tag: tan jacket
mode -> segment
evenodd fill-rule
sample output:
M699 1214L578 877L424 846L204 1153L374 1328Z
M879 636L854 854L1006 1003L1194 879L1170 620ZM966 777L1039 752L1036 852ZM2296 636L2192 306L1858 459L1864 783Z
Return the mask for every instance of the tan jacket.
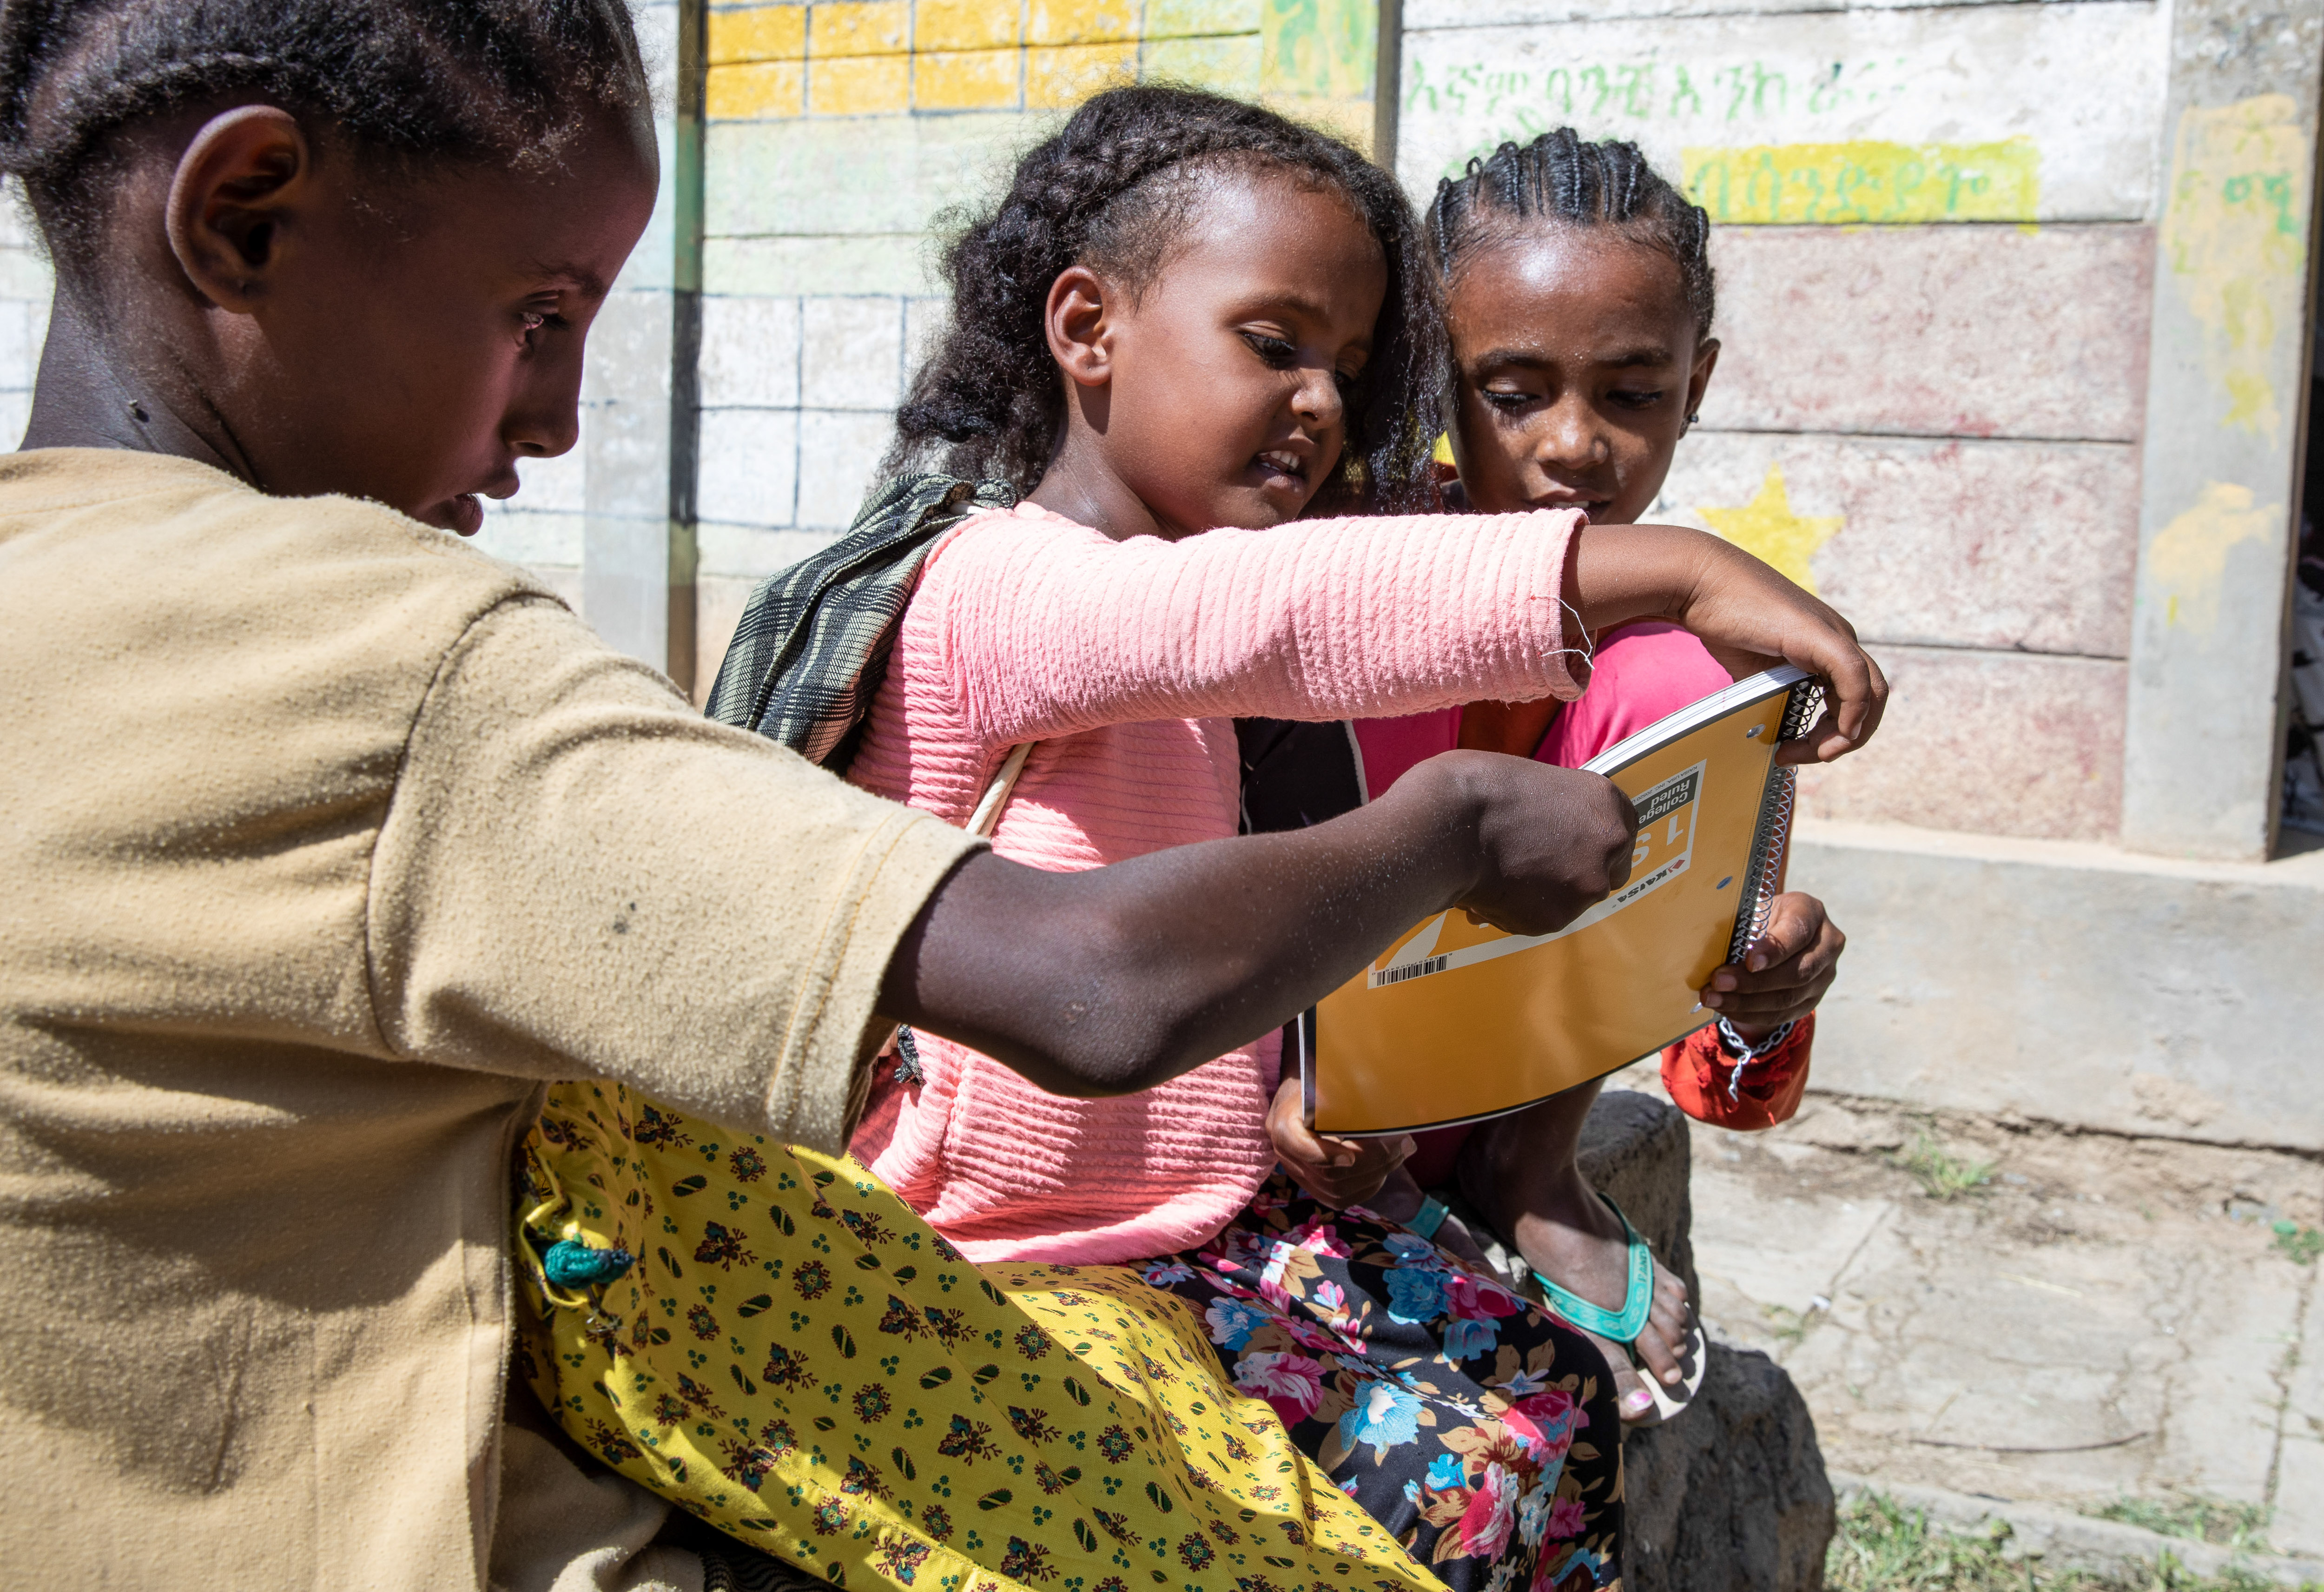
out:
M120 452L52 450L0 458L0 1480L10 1585L456 1587L481 1582L493 1525L508 1312L508 1149L544 1079L612 1075L693 1110L835 1151L890 951L929 892L973 842L944 824L870 798L759 739L702 721L659 676L614 653L523 573L383 508L342 499L272 500L198 463Z

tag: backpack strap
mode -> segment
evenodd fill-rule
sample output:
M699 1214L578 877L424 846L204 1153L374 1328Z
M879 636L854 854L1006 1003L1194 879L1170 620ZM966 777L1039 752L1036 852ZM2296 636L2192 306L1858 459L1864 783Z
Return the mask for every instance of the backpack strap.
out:
M965 827L972 834L989 840L1036 742L1025 742L1012 748L981 799ZM878 1057L897 1056L895 1077L899 1083L918 1083L924 1081L915 1037L909 1025L897 1025L882 1045Z
M761 733L837 772L844 772L886 672L895 634L929 550L944 532L977 512L1013 506L1018 494L1005 483L928 474L888 481L867 499L849 530L829 547L765 579L750 598L710 694L707 716Z
M967 832L989 840L997 826L1000 815L1036 743L1028 741L1012 749L978 804L966 826Z

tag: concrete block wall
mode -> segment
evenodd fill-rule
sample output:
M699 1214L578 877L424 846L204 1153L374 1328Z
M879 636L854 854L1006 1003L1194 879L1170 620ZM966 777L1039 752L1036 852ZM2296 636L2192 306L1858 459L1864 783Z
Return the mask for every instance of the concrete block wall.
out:
M1378 0L822 0L822 4L714 5L707 16L699 432L696 694L706 692L743 602L756 580L825 543L847 523L874 476L911 368L945 315L932 267L945 211L990 198L1020 153L1091 92L1127 80L1176 81L1261 100L1370 142Z
M692 638L690 584L691 527L672 509L684 497L678 476L693 472L692 454L672 448L687 432L674 400L673 305L698 263L698 183L691 179L683 128L692 129L681 85L688 5L678 0L632 0L641 55L655 97L660 177L654 213L592 327L576 447L556 459L519 461L520 491L505 502L490 502L476 542L487 551L530 567L613 644L687 681L688 670L671 650L672 634L685 649Z
M50 308L51 275L14 183L0 189L0 436L12 449L23 435L29 418L32 390L45 335Z
M2110 841L2121 823L2123 739L2169 17L2151 3L1803 6L1783 0L1407 0L1398 170L1417 199L1471 155L1561 124L1634 142L1713 214L1722 363L1656 513L1725 533L1818 591L1857 621L1896 687L1887 729L1868 752L1803 780L1807 814L2032 837Z
M504 502L487 502L484 525L476 537L478 544L496 556L528 566L577 611L585 607L582 588L586 503L586 451L590 439L587 410L582 413L582 437L573 451L556 459L519 461L518 471L522 484L517 495Z

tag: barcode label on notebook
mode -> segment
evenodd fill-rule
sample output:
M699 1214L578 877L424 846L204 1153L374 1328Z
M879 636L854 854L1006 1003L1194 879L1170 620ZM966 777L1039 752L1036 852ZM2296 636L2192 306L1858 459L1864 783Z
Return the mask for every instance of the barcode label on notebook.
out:
M1374 989L1439 972L1444 970L1450 961L1449 955L1437 955L1418 962L1372 972L1370 978L1370 986Z

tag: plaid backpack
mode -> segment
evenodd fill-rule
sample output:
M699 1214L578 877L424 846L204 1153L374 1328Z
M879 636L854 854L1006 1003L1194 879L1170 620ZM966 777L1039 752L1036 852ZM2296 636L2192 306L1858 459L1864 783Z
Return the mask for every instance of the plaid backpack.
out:
M844 773L860 746L863 726L887 671L899 623L927 555L939 535L976 512L1013 506L1018 493L1005 483L929 474L893 479L872 492L847 532L830 547L769 577L752 593L714 685L706 711L713 719L757 732L836 773Z

